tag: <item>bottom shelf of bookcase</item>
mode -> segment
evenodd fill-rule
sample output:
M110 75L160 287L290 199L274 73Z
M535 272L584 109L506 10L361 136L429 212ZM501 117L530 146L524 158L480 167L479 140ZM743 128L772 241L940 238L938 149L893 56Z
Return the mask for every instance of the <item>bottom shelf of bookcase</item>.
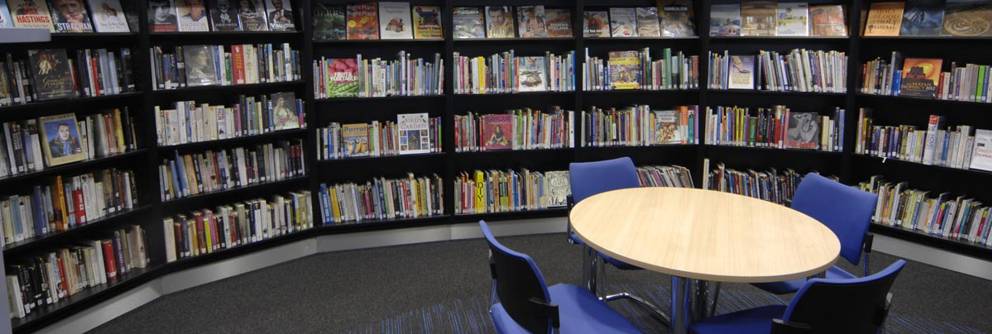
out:
M872 232L940 249L985 260L992 260L992 247L966 241L946 238L900 227L877 224L872 223L870 229Z

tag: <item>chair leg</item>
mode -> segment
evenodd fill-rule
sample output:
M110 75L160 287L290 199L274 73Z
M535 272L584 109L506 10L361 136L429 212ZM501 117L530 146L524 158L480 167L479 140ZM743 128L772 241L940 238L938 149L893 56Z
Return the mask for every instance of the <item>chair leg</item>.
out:
M603 296L596 294L599 299L606 302L609 302L621 299L626 299L631 301L643 308L656 319L666 326L670 326L671 322L670 317L666 314L657 306L640 297L627 292L620 292L618 293ZM605 289L607 285L606 265L602 260L597 261L598 267L596 278L597 284Z
M706 316L709 317L713 316L717 313L715 313L718 301L719 295L721 291L721 284L720 282L716 282L714 287L713 300L709 312Z

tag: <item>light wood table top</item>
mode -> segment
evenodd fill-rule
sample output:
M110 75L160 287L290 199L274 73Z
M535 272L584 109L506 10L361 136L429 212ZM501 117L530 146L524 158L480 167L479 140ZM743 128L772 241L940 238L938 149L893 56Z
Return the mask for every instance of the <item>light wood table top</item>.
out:
M601 193L583 200L571 210L570 219L574 232L593 249L627 263L654 271L686 278L725 282L757 283L781 281L808 277L823 271L834 263L840 251L840 244L835 234L824 225L810 217L793 209L762 200L723 192L685 188L656 188L632 188Z

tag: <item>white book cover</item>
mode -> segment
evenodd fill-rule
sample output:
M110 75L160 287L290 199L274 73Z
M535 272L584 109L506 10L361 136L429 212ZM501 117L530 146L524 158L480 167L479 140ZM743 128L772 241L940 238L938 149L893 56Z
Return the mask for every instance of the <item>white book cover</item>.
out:
M776 36L809 36L809 20L808 3L803 3L784 2L778 3L776 13Z
M992 130L980 129L976 129L972 151L970 166L970 169L974 169L988 171L992 171Z
M430 119L428 113L418 113L414 114L397 114L397 123L399 146L399 154L403 155L408 154L423 154L430 153L432 149L430 141Z
M8 7L6 1L0 0L0 27L5 28L10 28L14 26L12 17Z
M413 39L411 17L411 11L409 2L379 2L379 16L380 38L385 40L388 39Z
M209 31L209 20L205 4L203 1L191 0L180 0L176 3L179 16L178 19L178 23L179 31L188 32L198 32Z
M88 3L96 31L100 33L111 32L130 32L129 27L119 0L89 0Z
M638 37L636 27L636 13L634 8L610 8L609 12L611 35L613 37Z

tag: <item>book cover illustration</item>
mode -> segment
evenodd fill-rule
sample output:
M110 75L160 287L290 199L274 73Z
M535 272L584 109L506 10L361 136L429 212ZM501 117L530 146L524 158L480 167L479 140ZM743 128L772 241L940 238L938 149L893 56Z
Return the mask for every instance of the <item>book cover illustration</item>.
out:
M486 151L503 150L508 150L512 148L512 141L513 119L511 114L489 114L481 117L482 129L482 150Z
M142 26L139 20L139 15L137 5L134 1L125 1L121 3L121 7L128 25L133 32L140 32Z
M345 8L342 6L334 5L334 0L320 0L314 4L313 16L314 26L314 40L343 40L347 38L346 27Z
M545 19L545 8L541 5L535 6L519 6L516 8L518 16L519 27L519 38L541 38L548 37L548 34Z
M148 20L152 32L173 32L178 31L178 22L176 8L174 0L149 0L148 7Z
M546 20L545 18L547 33L548 37L568 38L573 36L572 32L571 11L568 9L545 9Z
M663 110L659 111L654 111L656 121L655 128L656 142L660 144L680 144L686 139L682 138L680 127L680 113L675 110Z
M7 28L14 27L13 19L11 15L10 11L7 5L6 1L0 1L0 27Z
M341 131L342 145L343 145L345 157L363 157L369 155L369 133L368 124L364 123L357 123L355 124L343 124Z
M515 38L515 29L513 16L510 6L485 6L486 32L486 38Z
M86 5L83 0L49 0L49 3L53 17L56 32L93 32L93 28Z
M186 80L188 86L201 86L218 84L216 81L216 73L217 69L214 60L215 56L212 47L204 45L188 45L183 48L184 54L186 73L187 77Z
M41 49L28 51L32 84L38 99L43 100L72 97L76 96L73 79L67 55L65 49Z
M273 93L271 97L273 112L274 127L276 130L300 128L300 118L296 111L296 98L293 92Z
M730 55L729 64L729 82L728 89L755 89L755 74L754 70L755 62L755 57L751 55Z
M695 26L693 22L693 13L691 0L661 0L661 10L659 14L661 21L663 37L689 37L696 36L695 31Z
M925 98L935 98L938 83L940 78L942 66L942 59L919 58L905 58L902 72L902 77L900 85L900 95Z
M711 10L710 33L711 36L739 36L741 29L740 5L735 3L736 4L713 4Z
M610 37L609 20L609 15L607 11L585 11L583 17L583 35L586 37L594 37L603 38Z
M55 32L54 26L51 19L48 8L43 0L10 0L7 2L13 18L14 27L39 28L47 29L52 32Z
M636 51L611 51L608 55L608 65L611 87L616 90L640 89L639 79L641 76L640 54Z
M347 5L346 9L347 15L347 25L346 32L349 40L379 40L379 32L376 2L364 2L362 3Z
M636 24L636 13L634 8L621 8L615 7L609 9L609 18L611 34L611 37L637 37Z
M356 96L358 92L357 73L357 61L353 58L345 58L343 59L331 59L329 63L329 76L326 81L328 96L333 97L349 97Z
M268 31L269 29L264 4L262 0L240 0L238 7L238 15L244 31Z
M101 33L108 32L130 32L129 26L121 4L118 0L88 0L90 12L92 15L94 27L96 31Z
M413 34L412 29L410 4L407 2L379 2L379 17L380 39L386 40L403 39L413 39Z
M414 39L443 39L443 31L441 21L441 10L439 6L414 6L412 11L414 35Z
M774 1L747 1L742 3L741 9L742 25L741 36L775 36L776 26L775 18L777 7Z
M905 8L900 33L901 36L940 36L943 27L944 5L944 0L907 0Z
M811 28L813 36L832 36L843 37L848 35L846 23L844 17L843 5L814 5L809 8L810 14Z
M661 31L657 9L656 7L639 7L635 9L636 15L636 19L637 35L640 37L661 37Z
M178 19L179 31L201 32L205 31L209 31L209 20L206 8L203 0L178 0Z
M397 123L399 146L399 155L412 154L423 154L430 153L432 149L430 141L430 122L428 113L417 113L413 114L397 114Z
M865 27L864 36L898 36L900 32L900 28L903 16L904 2L878 2L872 3L868 13L867 20Z
M290 0L266 0L266 11L270 29L273 31L294 31L295 29L294 11Z
M974 139L974 144L971 162L969 168L974 169L988 171L992 171L992 130L980 129L976 129Z
M804 3L779 3L777 8L776 17L776 36L809 36L809 20L808 4Z
M818 142L820 138L820 117L817 113L809 112L788 112L787 126L784 147L792 149L818 149Z
M237 1L229 0L210 0L209 5L210 22L213 31L241 31L242 29L240 20L238 16L238 10Z
M947 0L944 19L943 30L945 34L953 36L992 36L992 3L984 1L968 0Z
M568 198L571 194L570 190L569 177L568 171L548 171L544 173L546 190L543 192L547 198L546 203L545 201L547 207L563 207L568 205Z
M486 34L483 19L483 14L479 7L457 7L453 9L454 39L480 39L485 38Z
M539 91L546 91L546 66L544 57L536 56L534 57L519 57L519 65L517 69L518 87L518 91L522 92Z
M73 113L49 116L39 118L39 122L41 127L41 133L44 143L42 146L46 161L48 166L56 166L84 160L86 155L81 144L79 128Z

